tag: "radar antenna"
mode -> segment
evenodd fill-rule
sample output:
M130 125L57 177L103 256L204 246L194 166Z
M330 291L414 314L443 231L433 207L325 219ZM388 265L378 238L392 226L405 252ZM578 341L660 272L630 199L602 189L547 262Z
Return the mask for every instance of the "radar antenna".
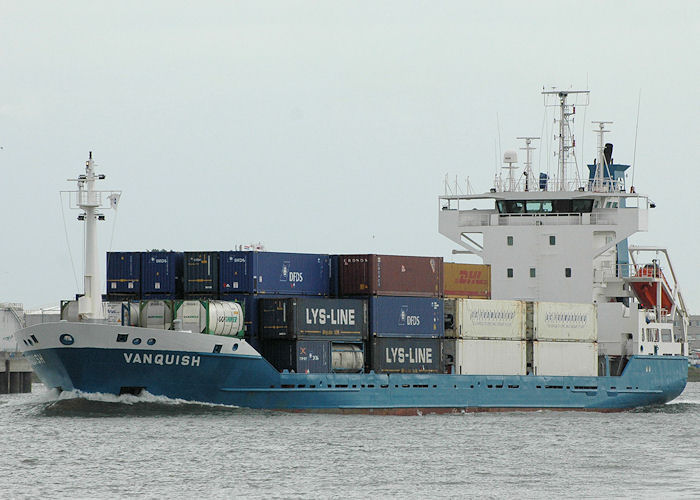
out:
M513 175L513 171L518 167L513 166L517 161L517 153L514 151L506 151L504 154L503 162L509 166L503 166L502 168L508 171L508 186L506 190L511 192L515 191L515 180Z

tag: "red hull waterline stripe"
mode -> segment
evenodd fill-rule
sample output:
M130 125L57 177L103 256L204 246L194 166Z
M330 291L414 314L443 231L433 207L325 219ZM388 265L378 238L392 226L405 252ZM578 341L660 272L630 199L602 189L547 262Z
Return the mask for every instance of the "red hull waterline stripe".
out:
M330 408L308 409L280 409L274 411L298 413L341 414L353 414L409 416L420 416L436 414L453 414L478 413L528 412L541 411L574 411L608 413L617 413L630 410L633 408L565 408L501 407L439 408Z

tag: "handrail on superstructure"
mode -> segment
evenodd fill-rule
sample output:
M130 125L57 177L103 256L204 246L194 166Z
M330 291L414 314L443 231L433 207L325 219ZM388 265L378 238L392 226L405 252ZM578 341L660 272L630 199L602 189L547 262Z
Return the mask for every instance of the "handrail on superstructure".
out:
M665 257L666 263L671 274L673 282L671 287L674 297L678 296L678 302L680 306L679 312L683 317L687 319L688 314L684 299L680 290L677 277L671 261L668 249L662 247L650 246L635 246L629 246L629 253L633 264L638 265L636 257L639 254L643 252L653 252L657 254L662 253ZM660 270L663 267L657 264L656 264ZM663 281L660 277L659 280Z

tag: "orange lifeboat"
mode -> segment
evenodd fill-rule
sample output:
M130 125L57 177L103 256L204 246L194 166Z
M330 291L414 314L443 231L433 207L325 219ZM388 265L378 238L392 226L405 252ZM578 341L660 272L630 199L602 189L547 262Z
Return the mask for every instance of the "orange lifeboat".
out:
M643 308L648 309L656 308L657 303L657 288L661 283L657 281L646 282L644 281L633 281L631 285L639 299ZM673 303L672 298L668 292L668 284L662 272L659 267L652 264L648 264L639 268L635 277L644 277L661 278L667 287L662 287L661 292L661 309L670 311Z

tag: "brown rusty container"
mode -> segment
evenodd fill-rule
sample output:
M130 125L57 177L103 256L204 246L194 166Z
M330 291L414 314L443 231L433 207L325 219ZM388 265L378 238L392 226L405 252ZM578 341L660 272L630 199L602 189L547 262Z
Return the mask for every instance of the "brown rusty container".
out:
M487 299L491 297L491 274L489 265L454 263L445 262L443 267L444 283L444 297L475 298L482 298Z
M339 273L340 282L339 289L341 295L377 295L400 296L433 297L441 297L443 293L443 281L442 277L443 261L442 257L424 257L366 254L362 255L339 255Z

